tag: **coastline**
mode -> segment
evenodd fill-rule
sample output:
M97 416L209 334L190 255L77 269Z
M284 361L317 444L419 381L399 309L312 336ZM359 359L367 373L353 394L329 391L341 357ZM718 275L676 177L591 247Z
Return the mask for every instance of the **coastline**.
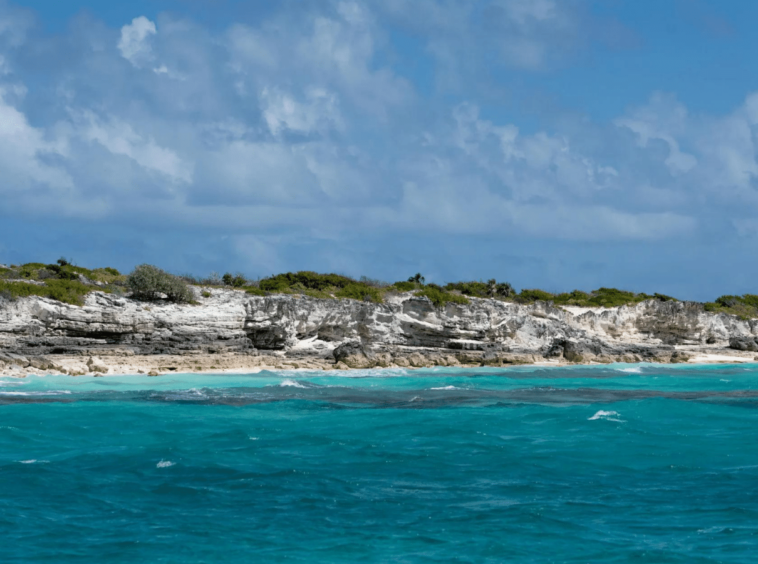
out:
M560 359L536 359L530 362L525 361L499 363L423 362L395 364L391 363L369 366L348 366L342 362L336 362L325 359L294 359L283 356L215 355L141 355L109 357L54 356L30 359L13 355L17 363L0 367L0 377L24 378L29 375L36 376L106 377L111 376L164 376L174 374L255 374L265 371L286 372L305 372L324 371L347 372L390 369L420 370L425 368L444 367L469 369L522 367L558 368L574 366L602 366L612 364L645 365L656 365L685 364L691 366L721 364L725 365L758 363L758 357L753 354L726 354L700 353L678 362L627 362L623 359L606 361L570 362Z
M21 377L27 374L65 374L73 376L102 376L115 374L232 373L303 370L318 371L394 368L543 366L550 367L620 363L698 364L755 362L758 354L758 320L705 311L702 304L650 300L633 305L610 308L560 308L544 301L525 305L472 297L470 304L449 304L438 308L429 299L408 293L392 297L382 304L349 300L330 300L291 295L251 296L232 290L216 290L199 304L146 303L94 291L81 307L34 296L0 304L0 375Z

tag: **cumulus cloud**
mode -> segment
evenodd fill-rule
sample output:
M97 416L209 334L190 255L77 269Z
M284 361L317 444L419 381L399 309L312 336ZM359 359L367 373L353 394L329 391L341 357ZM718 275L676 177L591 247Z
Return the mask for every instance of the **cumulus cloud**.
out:
M57 139L43 130L31 126L26 116L15 107L6 102L7 90L0 87L0 171L4 179L0 186L0 191L8 198L11 194L27 191L37 186L62 192L63 197L74 183L66 170L45 159L52 157L64 157L68 150L64 139Z
M129 124L114 118L103 120L99 118L91 111L75 112L74 119L77 125L77 134L87 141L99 143L114 155L121 155L130 159L148 171L160 174L170 181L188 183L192 181L192 171L193 165L179 157L174 150L158 145L154 139L140 135Z
M338 107L338 101L336 95L322 88L310 87L305 92L305 100L297 101L292 96L277 89L264 88L260 97L263 117L271 133L276 136L285 131L289 131L308 135L315 132L323 133L333 128L338 129L342 127L342 121Z
M121 28L121 34L117 46L123 58L127 60L134 66L139 68L153 61L154 55L150 41L152 36L156 36L157 30L155 23L143 16L132 19L131 24L125 25Z
M434 82L450 71L463 78L480 57L484 44L498 64L518 77L545 68L580 41L581 18L573 4L551 0L488 0L477 11L467 2L389 0L385 3L313 3L298 11L275 10L259 21L242 21L217 30L162 14L155 23L141 15L120 30L103 30L60 56L44 89L18 63L18 49L0 41L0 55L10 73L0 77L0 174L4 179L0 212L7 218L11 207L48 215L90 216L120 227L137 241L146 239L155 220L183 237L202 229L238 260L256 261L273 270L297 266L282 252L317 240L332 248L368 248L380 236L415 253L417 241L464 237L476 249L478 241L543 241L545 245L620 242L643 245L733 233L747 239L755 235L758 115L758 94L748 94L743 104L720 116L692 113L672 94L653 93L613 119L598 123L584 116L573 129L547 118L538 126L487 102L476 81L459 83L459 96L434 94ZM392 34L395 25L417 33L425 57L438 57L434 77L415 75ZM42 37L42 48L24 54L32 63L61 44ZM347 270L350 259L336 252L317 256Z

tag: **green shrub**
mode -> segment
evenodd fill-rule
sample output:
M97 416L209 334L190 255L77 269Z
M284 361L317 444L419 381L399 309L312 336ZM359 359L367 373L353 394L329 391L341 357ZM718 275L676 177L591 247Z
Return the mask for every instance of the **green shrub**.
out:
M267 295L267 292L263 290L258 287L252 286L248 286L250 287L245 287L243 288L248 294L258 296L263 296Z
M593 292L588 302L591 306L615 307L637 303L649 298L649 296L642 294L636 294L632 292L624 291L613 288L601 288Z
M27 278L36 279L38 275L39 269L43 269L47 266L42 263L28 263L19 267L19 272L22 278Z
M706 311L721 313L725 313L738 316L743 319L751 319L758 318L758 296L750 294L746 294L742 296L730 295L725 295L718 298L715 302L707 303L704 306Z
M159 298L159 294L165 294L168 300L177 303L191 303L194 297L191 290L184 281L152 265L144 264L136 267L127 279L127 284L132 292L132 297L141 300L155 300Z
M437 307L443 307L446 303L469 304L470 302L466 297L448 292L436 285L428 285L422 290L416 293L415 296L426 297Z
M335 296L339 298L346 298L365 301L369 301L375 303L381 303L382 299L381 292L377 288L364 284L356 283L345 286L335 293Z
M401 281L393 284L394 288L401 292L407 292L415 290L420 286L414 282Z
M518 296L519 301L522 302L529 303L537 301L551 301L554 299L554 295L544 291L536 289L523 289Z
M353 279L345 276L334 274L320 274L309 271L302 271L295 273L289 273L281 274L264 279L260 281L259 286L262 290L272 292L280 292L299 284L305 289L318 290L326 290L332 288L343 288L349 285L359 283Z
M489 288L487 283L473 281L467 282L461 282L449 283L443 288L447 291L457 291L464 295L476 297L485 298L489 296Z
M58 301L75 305L83 305L85 296L92 291L91 287L83 284L78 281L51 279L45 281L44 285L40 285L23 282L10 282L0 281L0 292L10 296L13 299L32 296L39 296L54 299Z
M553 299L554 304L559 305L564 305L587 306L590 295L585 292L579 290L575 290L569 293L562 293L554 296Z
M244 287L247 283L247 281L243 275L239 274L233 276L231 273L225 273L222 277L222 281L224 285L230 286L238 288Z

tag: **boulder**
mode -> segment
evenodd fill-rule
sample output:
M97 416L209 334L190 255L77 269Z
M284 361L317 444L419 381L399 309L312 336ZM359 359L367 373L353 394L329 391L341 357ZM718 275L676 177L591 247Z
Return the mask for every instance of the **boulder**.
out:
M737 337L733 337L729 339L729 348L736 350L745 351L758 352L758 344L757 339L751 336L741 336Z
M100 359L96 357L90 357L86 363L89 370L92 372L108 373L108 369L104 362Z

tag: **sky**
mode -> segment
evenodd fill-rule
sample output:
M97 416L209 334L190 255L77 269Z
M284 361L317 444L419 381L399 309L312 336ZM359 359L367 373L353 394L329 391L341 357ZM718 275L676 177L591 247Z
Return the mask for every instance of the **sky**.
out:
M296 0L135 0L128 2L48 0L0 1L0 263L53 262L62 255L85 267L110 266L126 271L145 261L176 273L239 272L254 278L286 271L313 270L396 281L420 272L433 282L490 279L551 291L590 290L603 286L707 301L723 294L758 293L758 81L757 3L750 0Z

